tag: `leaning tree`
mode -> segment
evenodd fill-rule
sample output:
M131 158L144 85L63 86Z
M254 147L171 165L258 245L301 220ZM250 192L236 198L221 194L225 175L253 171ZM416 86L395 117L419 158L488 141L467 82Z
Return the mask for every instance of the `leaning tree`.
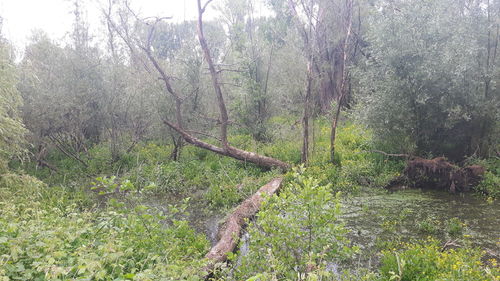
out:
M195 146L226 156L268 168L278 168L284 170L289 169L290 165L280 160L237 148L231 145L228 139L228 129L230 122L225 100L225 95L222 87L223 79L220 66L215 61L205 35L203 16L211 0L204 3L200 0L197 0L198 15L197 22L197 35L200 47L208 69L218 112L217 122L219 133L217 138L218 144L213 144L198 137L195 135L210 135L206 133L190 130L185 123L183 105L191 95L184 92L174 85L175 78L172 69L168 69L160 59L153 45L158 25L167 18L140 18L130 7L127 1L123 2L123 7L113 16L113 10L110 3L110 8L103 11L111 28L125 43L129 49L132 56L138 56L142 55L145 59L140 62L146 67L151 67L161 81L163 91L174 100L174 118L164 117L163 123L180 135L187 142ZM133 35L123 15L124 11L135 20L135 24L144 27L145 35Z

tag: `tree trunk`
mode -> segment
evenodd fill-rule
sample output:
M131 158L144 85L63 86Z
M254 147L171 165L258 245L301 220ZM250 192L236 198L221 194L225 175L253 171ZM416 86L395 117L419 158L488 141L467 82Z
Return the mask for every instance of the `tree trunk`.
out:
M332 163L334 162L335 152L336 130L337 128L343 101L346 94L347 66L346 68L348 53L348 48L352 25L352 10L353 0L346 0L346 12L347 14L346 33L343 46L342 67L342 75L340 89L340 96L339 96L335 114L332 121L330 141L330 159Z
M289 164L271 157L263 156L256 153L246 151L233 147L228 144L226 148L222 148L212 144L203 141L195 137L184 130L180 128L174 124L164 119L165 124L180 134L184 139L187 142L198 147L214 152L221 155L227 156L243 161L252 163L262 167L273 168L278 168L284 171L289 170L290 166Z
M227 219L219 231L221 237L217 244L206 254L206 258L210 261L206 268L207 272L212 272L217 264L226 261L228 253L233 252L238 244L241 233L248 219L252 218L258 211L263 200L263 195L270 196L277 192L281 186L283 178L279 177L272 180L268 183L260 188L253 196L247 199L235 209L235 210Z
M310 109L312 86L312 56L310 56L307 67L307 72L306 91L304 104L303 127L303 141L301 157L301 163L308 163L309 147L309 125Z
M335 147L336 135L336 131L338 124L338 120L340 116L341 106L342 102L339 98L339 100L336 107L335 115L334 115L331 127L330 144L330 160L333 164L335 160Z
M174 147L171 153L170 157L173 161L177 161L180 159L181 151L183 144L183 140L182 136L180 136L176 137L172 135L172 140Z
M197 0L198 6L198 38L206 60L208 65L212 80L213 87L215 91L219 109L220 119L220 132L221 142L223 147L228 147L227 133L228 119L228 115L222 91L219 80L220 80L219 74L216 70L209 48L204 35L203 24L203 14L207 6L212 0L208 0L202 8L201 4L201 0Z

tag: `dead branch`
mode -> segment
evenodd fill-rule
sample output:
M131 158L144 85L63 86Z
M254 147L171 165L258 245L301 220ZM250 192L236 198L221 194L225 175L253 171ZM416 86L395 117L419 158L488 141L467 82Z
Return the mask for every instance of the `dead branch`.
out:
M381 154L388 157L398 157L411 158L412 156L408 154L395 154L387 153L383 151L377 150L367 150L369 151L364 151L362 152L375 153Z
M67 156L76 160L82 164L86 167L88 167L88 164L84 161L77 155L73 153L68 152L64 147L63 143L57 138L53 137L54 136L48 135L49 138L59 151L60 151Z

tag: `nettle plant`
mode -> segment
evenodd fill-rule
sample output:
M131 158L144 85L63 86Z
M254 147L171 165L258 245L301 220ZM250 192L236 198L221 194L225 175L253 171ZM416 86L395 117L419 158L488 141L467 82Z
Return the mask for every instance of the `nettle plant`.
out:
M413 244L406 243L402 245L403 249L396 251L391 251L387 250L382 252L381 265L379 270L381 275L381 280L394 280L401 281L420 280L424 281L429 280L498 280L499 272L495 259L483 263L482 258L485 254L478 249L468 248L462 248L445 250L439 241L431 238L427 241Z
M176 218L180 213L184 217L188 202L188 198L176 206L171 205L165 213L140 205L133 208L115 199L111 199L105 208L85 208L73 191L56 188L48 188L37 180L27 176L10 176L0 178L0 258L0 280L202 280L204 273L201 269L205 266L204 256L208 249L209 244L204 235L198 233L188 225L188 221Z
M259 278L301 280L309 279L314 276L320 276L327 277L334 273L332 269L337 263L350 257L356 249L347 247L349 241L345 238L347 231L339 218L340 212L340 192L335 195L331 193L332 188L328 185L320 185L318 180L304 176L302 167L293 171L292 178L282 191L279 196L275 195L267 199L263 204L257 218L249 227L249 253L243 257L236 270L237 279L250 278L259 272Z
M103 195L116 193L123 192L134 192L147 191L151 191L156 189L156 184L152 182L145 186L141 189L137 188L129 179L122 180L120 181L115 175L110 177L97 177L94 182L92 182L91 190L98 192L99 195Z

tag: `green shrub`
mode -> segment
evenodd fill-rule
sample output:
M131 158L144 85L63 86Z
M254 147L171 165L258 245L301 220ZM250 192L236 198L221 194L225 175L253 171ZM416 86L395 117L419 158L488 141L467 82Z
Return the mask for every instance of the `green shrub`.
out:
M483 179L480 183L476 188L476 190L485 194L493 198L500 198L500 174L488 171L489 172L486 172Z
M143 163L153 164L162 163L170 161L172 151L173 147L169 145L161 145L154 143L149 142L137 146L131 154L133 155L136 161Z
M440 221L431 216L421 220L418 224L418 228L421 232L429 234L435 234L439 232L440 228Z
M380 271L383 280L397 280L401 281L426 280L432 281L445 280L497 280L500 273L499 269L495 267L491 268L482 264L481 259L482 254L480 250L466 248L443 250L436 240L431 240L422 244L406 244L405 249L398 251L384 251L382 255Z
M296 141L282 141L271 144L266 145L260 148L262 154L268 156L276 158L289 163L296 164L300 163L301 157L301 143Z
M370 131L365 129L359 125L354 123L348 123L341 126L337 129L335 164L331 164L329 156L330 140L330 130L329 123L325 120L321 119L316 121L318 125L316 139L310 163L310 168L305 172L316 178L320 179L321 184L331 183L334 190L345 192L356 192L363 186L381 187L385 186L389 181L398 176L404 167L403 161L396 159L388 159L379 154L369 152L372 146L372 135Z
M455 237L456 237L462 234L466 225L466 224L462 222L457 218L452 218L446 222L446 231L450 236Z
M482 166L486 168L486 172L481 182L475 188L476 191L483 194L488 196L492 202L493 201L498 198L500 198L500 159L497 157L492 157L485 159L471 158L466 160L466 165L470 165L474 164Z
M329 186L321 186L317 180L303 176L296 170L291 181L285 186L279 196L273 195L262 206L257 218L249 227L249 253L241 259L241 265L236 268L236 279L240 280L251 277L258 272L262 274L261 280L273 276L280 280L294 280L303 278L308 271L322 272L321 274L332 275L326 268L330 262L336 262L350 257L354 250L348 247L348 242L345 236L347 231L339 219L340 209L339 194L333 195Z
M316 165L307 168L304 172L304 176L313 178L319 181L319 185L327 185L336 186L337 181L341 170L341 168L331 163L324 163L326 164Z

